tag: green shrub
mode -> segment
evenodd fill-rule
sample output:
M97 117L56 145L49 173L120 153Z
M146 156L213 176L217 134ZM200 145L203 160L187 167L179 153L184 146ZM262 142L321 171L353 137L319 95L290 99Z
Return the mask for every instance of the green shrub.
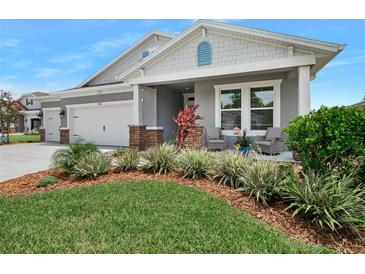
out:
M365 178L365 166L363 157L365 156L365 108L361 107L334 107L330 108L322 106L319 110L313 112L307 115L299 117L290 122L285 131L288 135L288 140L287 145L291 150L295 150L299 153L302 164L305 170L312 169L323 173L328 172L335 168L345 174L356 174L361 178Z
M219 183L224 185L228 185L237 188L239 187L239 179L243 172L248 160L242 156L242 153L236 152L226 152L217 157L217 162L215 168L214 167L215 174L214 178L219 179Z
M142 168L146 171L160 174L164 173L165 174L174 170L175 168L175 164L177 155L176 153L175 146L164 143L160 146L156 146L149 149L144 153L143 157L143 161Z
M135 149L126 149L122 151L121 151L115 161L115 171L118 172L136 170L138 166L140 159L139 152Z
M291 175L288 168L284 165L278 161L268 160L256 160L252 159L246 164L243 172L239 179L241 186L237 191L242 191L247 193L251 196L256 197L256 200L262 202L266 207L269 202L275 201L281 197L282 186L283 186L287 177Z
M100 152L96 145L92 143L80 143L78 142L73 144L69 144L67 148L63 148L58 150L53 153L51 160L54 167L62 167L66 172L71 173L72 170L76 162L82 157L87 154L94 152Z
M75 163L71 171L71 178L75 178L79 177L84 178L93 178L97 177L102 174L106 173L111 166L111 157L102 153L98 152L91 152L82 155Z
M188 177L189 178L207 177L210 178L215 162L215 160L211 153L206 150L202 149L189 149L182 151L178 158L177 167L178 165L178 171L182 176L184 178Z
M53 176L47 176L39 180L38 181L36 185L38 188L47 186L48 185L56 184L59 181L57 177Z
M334 231L343 228L351 228L356 230L365 226L365 202L363 198L365 193L364 189L359 186L353 186L353 181L352 177L347 175L342 176L334 172L330 174L320 175L311 170L306 174L303 173L303 182L293 179L288 180L284 190L284 196L290 203L289 207L285 210L294 209L293 215L302 214L311 218L313 222L317 223L321 226Z
M116 158L119 158L117 157L122 156L125 150L125 149L120 148L116 148L112 153L112 156Z

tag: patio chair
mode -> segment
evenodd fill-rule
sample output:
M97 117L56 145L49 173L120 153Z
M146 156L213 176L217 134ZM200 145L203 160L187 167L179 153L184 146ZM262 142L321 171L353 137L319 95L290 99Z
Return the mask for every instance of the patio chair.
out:
M266 135L255 141L256 149L258 149L263 153L272 155L276 154L280 154L283 151L284 147L283 136L281 128L269 127L271 128L267 128Z
M222 136L220 128L212 127L206 127L205 130L205 135L206 145L208 150L225 150L226 148L226 140L225 136Z

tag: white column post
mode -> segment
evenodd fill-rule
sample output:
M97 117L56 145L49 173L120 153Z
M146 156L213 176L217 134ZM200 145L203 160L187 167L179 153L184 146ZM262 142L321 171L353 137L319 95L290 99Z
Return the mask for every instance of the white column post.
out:
M134 125L142 125L142 94L141 85L133 85L133 119Z
M298 115L304 115L309 113L311 109L310 100L310 66L302 66L298 67Z

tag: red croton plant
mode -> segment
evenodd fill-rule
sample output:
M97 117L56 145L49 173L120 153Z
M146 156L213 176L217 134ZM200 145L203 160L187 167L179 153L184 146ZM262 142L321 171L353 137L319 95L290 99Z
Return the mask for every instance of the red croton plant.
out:
M184 109L180 110L176 118L174 116L173 119L174 121L177 125L177 130L175 136L175 137L177 144L178 149L184 148L184 144L186 140L188 132L188 129L193 126L196 125L197 120L199 120L203 118L196 113L199 106L198 104L190 106L186 106Z

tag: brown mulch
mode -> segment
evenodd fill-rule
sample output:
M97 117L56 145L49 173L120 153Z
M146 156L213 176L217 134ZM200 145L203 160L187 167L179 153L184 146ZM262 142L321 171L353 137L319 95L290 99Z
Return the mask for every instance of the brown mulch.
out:
M124 173L116 173L110 172L95 179L70 180L67 175L60 169L50 169L48 170L26 175L0 183L0 194L9 195L17 195L48 191L54 189L63 189L83 185L91 185L97 183L116 181L135 180L155 180L172 182L184 185L188 185L211 194L226 202L232 206L262 220L264 222L285 232L295 238L317 245L321 245L335 250L341 253L365 253L365 234L363 238L353 234L335 233L325 231L308 220L300 217L292 217L290 213L282 211L286 205L282 203L278 203L269 207L265 207L254 199L234 190L229 187L221 186L213 182L206 179L193 180L180 178L176 174L162 175L144 173L139 171ZM58 177L60 180L57 184L48 186L43 188L37 188L36 183L39 179L50 175Z

